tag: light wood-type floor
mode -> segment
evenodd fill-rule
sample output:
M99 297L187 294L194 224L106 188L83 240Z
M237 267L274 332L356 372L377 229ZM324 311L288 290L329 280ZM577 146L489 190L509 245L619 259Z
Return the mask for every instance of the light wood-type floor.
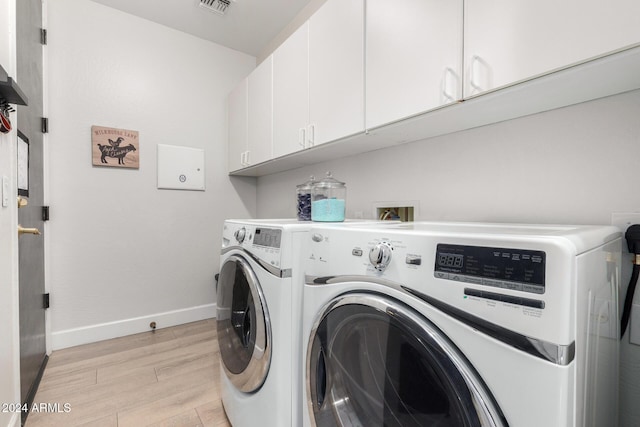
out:
M133 426L176 427L229 427L220 399L219 386L219 356L214 319L202 321L52 352L34 402L43 408L46 412L33 412L28 416L26 427L56 426L115 427Z

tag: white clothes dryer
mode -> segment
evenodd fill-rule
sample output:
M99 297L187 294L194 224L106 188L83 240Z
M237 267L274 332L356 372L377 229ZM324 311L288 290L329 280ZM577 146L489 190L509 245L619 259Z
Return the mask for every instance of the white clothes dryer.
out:
M312 226L312 222L301 222L296 219L230 220L224 222L217 295L217 326L221 363L221 397L226 414L233 427L299 427L302 421L301 361L298 356L301 350L301 309L304 278L302 258L302 250ZM372 221L347 220L334 226L341 228Z
M282 220L227 220L224 224L219 276L217 288L217 326L221 365L221 397L226 414L233 427L293 427L300 416L300 382L298 361L296 355L300 346L300 316L303 276L299 261L303 243L311 224L286 219Z
M621 250L621 233L614 227L452 223L406 223L387 227L338 229L328 226L314 226L306 245L306 274L303 298L303 426L421 427L428 426L595 427L617 424L618 344L618 285Z

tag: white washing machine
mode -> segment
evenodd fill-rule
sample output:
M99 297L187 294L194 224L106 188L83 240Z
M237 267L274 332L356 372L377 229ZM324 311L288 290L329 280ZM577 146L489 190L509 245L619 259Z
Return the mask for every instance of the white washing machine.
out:
M596 427L617 425L618 365L618 285L621 244L621 233L614 227L451 223L407 223L388 227L337 229L330 226L314 226L307 241L303 313L303 426L420 427L429 426Z
M299 427L302 422L301 405L301 361L298 356L301 350L301 309L304 278L301 254L312 223L288 219L245 220L226 220L223 227L223 237L217 293L217 327L221 361L221 394L225 411L233 427ZM363 221L350 220L334 225L340 228L362 223Z

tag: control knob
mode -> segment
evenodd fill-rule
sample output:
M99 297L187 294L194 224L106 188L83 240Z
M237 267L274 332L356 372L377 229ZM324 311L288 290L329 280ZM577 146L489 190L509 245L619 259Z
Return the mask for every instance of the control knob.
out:
M392 247L387 242L377 243L374 247L372 247L369 253L369 258L370 262L375 269L381 272L385 270L389 264L391 260L392 254Z
M246 230L244 227L235 231L234 236L236 240L238 243L242 243L244 241L246 234Z

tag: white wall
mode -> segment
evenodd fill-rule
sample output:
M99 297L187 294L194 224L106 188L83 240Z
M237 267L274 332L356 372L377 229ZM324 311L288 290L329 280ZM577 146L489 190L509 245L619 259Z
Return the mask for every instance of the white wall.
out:
M610 224L612 212L640 212L640 192L637 187L640 171L640 90L620 95L480 128L258 178L258 214L260 218L295 216L295 185L304 182L310 174L323 177L325 171L331 170L335 178L346 182L348 190L346 215L353 218L361 213L366 218L373 218L373 201L415 200L419 202L419 215L415 220L453 220L592 224ZM621 397L622 427L640 425L640 353L640 347L629 345L625 339L622 352L622 393ZM624 282L628 281L630 264L625 263Z
M16 131L6 134L0 134L0 184L4 175L10 179L10 187L9 206L3 208L0 203L0 373L0 403L20 402L19 359L18 280L17 234L16 171ZM15 0L0 0L0 64L10 76L19 80L16 74L15 39ZM0 412L0 426L18 426L20 422L20 413ZM14 128L17 128L17 115L12 113L11 118ZM0 197L2 192L0 187Z
M308 175L324 176L325 171L331 170L335 178L346 182L348 190L347 215L353 217L357 211L362 211L366 217L372 217L373 202L395 200L418 200L420 204L420 220L440 220L512 221L609 224L611 213L640 210L640 197L635 180L640 164L640 91L621 95L466 131L346 158L259 178L258 183L258 213L260 217L294 216L295 210L295 184L305 181Z
M229 91L255 67L255 58L86 0L57 0L48 6L49 34L48 55L50 176L49 195L51 207L49 262L53 349L148 330L151 319L162 327L215 315L214 275L218 270L222 222L226 217L249 217L255 215L255 179L228 178L226 162L226 98ZM156 190L156 144L165 144L204 148L206 159L206 192ZM92 124L140 131L140 170L97 167L91 165L91 129Z

